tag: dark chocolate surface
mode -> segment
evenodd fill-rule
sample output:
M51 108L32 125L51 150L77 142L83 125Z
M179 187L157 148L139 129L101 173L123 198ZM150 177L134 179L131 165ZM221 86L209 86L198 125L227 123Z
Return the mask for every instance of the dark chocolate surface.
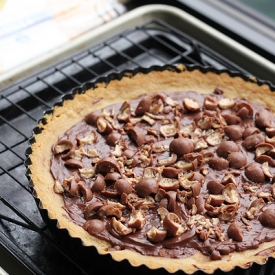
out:
M268 219L271 213L275 212L274 195L274 153L275 119L272 113L264 107L241 99L226 101L217 89L213 94L203 95L193 92L171 93L160 93L143 97L130 102L117 104L88 116L61 136L57 144L65 144L69 139L74 145L59 150L54 145L51 172L61 188L58 192L63 195L66 210L70 219L93 235L110 243L113 249L131 249L145 255L179 258L188 257L198 250L215 260L230 252L256 248L263 242L275 239L273 222ZM166 236L160 241L156 241L148 232L153 226ZM125 186L116 184L118 178L124 179L132 185L132 190ZM91 220L99 220L104 230L92 226ZM91 211L87 207L96 202L103 203ZM103 187L95 188L101 176L103 180ZM160 214L159 209L166 210L163 218ZM133 214L139 214L138 218L133 222ZM92 139L88 142L85 138L92 134ZM178 220L170 222L174 214ZM88 169L88 175L83 173L83 169ZM156 181L149 183L148 178ZM174 226L178 227L178 231L173 230Z

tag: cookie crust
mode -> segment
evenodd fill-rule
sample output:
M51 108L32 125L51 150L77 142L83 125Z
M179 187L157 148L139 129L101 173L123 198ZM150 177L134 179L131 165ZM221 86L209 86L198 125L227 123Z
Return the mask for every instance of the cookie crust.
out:
M114 260L119 261L126 259L134 266L144 264L152 269L163 268L172 273L180 269L189 274L201 269L206 273L211 273L220 267L224 271L230 271L236 266L247 268L253 261L262 264L266 262L267 257L274 257L275 241L263 243L257 249L240 252L234 252L229 255L223 256L222 260L213 261L199 252L186 259L174 259L139 255L137 252L127 250L107 252L108 243L92 236L79 226L70 221L62 207L64 203L62 197L53 191L54 180L50 172L50 161L52 154L52 145L56 142L58 137L92 111L106 107L112 104L134 99L143 94L163 91L167 92L196 91L203 94L211 93L217 87L221 87L224 92L224 96L230 98L246 98L252 102L256 102L268 107L275 113L275 106L274 95L268 85L260 85L252 79L246 80L238 76L231 76L227 73L204 72L198 69L188 70L182 65L161 71L153 70L148 73L138 73L134 74L126 73L120 80L112 80L108 83L99 83L93 88L81 93L75 93L73 100L65 100L61 106L56 106L51 114L45 116L45 123L40 122L41 133L35 135L35 142L31 145L32 152L30 156L31 163L29 167L33 186L35 190L35 195L41 202L41 207L48 210L49 219L58 219L58 228L67 228L71 236L82 240L84 246L95 246L100 254L111 253ZM268 251L259 254L263 249Z

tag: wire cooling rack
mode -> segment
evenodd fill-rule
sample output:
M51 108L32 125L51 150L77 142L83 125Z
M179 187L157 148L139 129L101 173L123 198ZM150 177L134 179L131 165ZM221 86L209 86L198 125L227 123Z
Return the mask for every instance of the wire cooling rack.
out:
M228 69L246 74L244 70L195 40L164 22L160 20L151 20L143 24L127 30L75 54L56 64L34 74L0 91L0 245L32 274L98 274L106 264L101 262L94 258L84 262L75 258L71 250L63 246L42 219L28 184L28 180L25 175L25 153L32 130L37 125L37 121L43 116L43 112L50 109L54 103L60 100L63 95L68 93L75 87L87 81L91 81L102 75L104 76L112 72L118 72L122 70L155 65L174 64L179 63L212 66L218 69ZM154 274L160 274L159 272L149 271L145 267L140 267L139 272Z

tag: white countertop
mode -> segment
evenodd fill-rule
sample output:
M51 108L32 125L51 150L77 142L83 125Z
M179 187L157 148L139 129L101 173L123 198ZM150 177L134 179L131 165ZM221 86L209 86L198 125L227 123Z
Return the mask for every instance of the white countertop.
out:
M0 87L9 82L6 81L25 69L24 76L29 73L26 68L26 64L30 63L60 48L65 50L66 46L86 33L92 31L97 27L112 20L125 12L127 8L118 0L60 0L56 1L52 0L0 0Z

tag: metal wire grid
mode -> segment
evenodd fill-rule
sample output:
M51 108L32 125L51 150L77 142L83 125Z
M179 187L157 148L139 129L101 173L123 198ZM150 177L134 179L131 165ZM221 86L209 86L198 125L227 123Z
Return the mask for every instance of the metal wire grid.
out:
M37 125L37 121L43 116L43 112L47 110L65 94L71 91L73 87L78 86L87 81L91 81L99 76L125 69L133 69L140 66L147 67L154 65L159 65L176 63L210 65L219 68L228 68L246 73L242 69L176 29L159 20L153 20L140 26L126 31L96 45L82 51L38 73L23 80L19 83L0 91L0 202L0 243L8 252L28 269L32 274L65 274L64 268L60 266L60 261L66 261L66 274L88 274L90 270L78 262L67 252L51 233L47 225L43 222L31 193L25 173L24 160L29 138L33 128Z

